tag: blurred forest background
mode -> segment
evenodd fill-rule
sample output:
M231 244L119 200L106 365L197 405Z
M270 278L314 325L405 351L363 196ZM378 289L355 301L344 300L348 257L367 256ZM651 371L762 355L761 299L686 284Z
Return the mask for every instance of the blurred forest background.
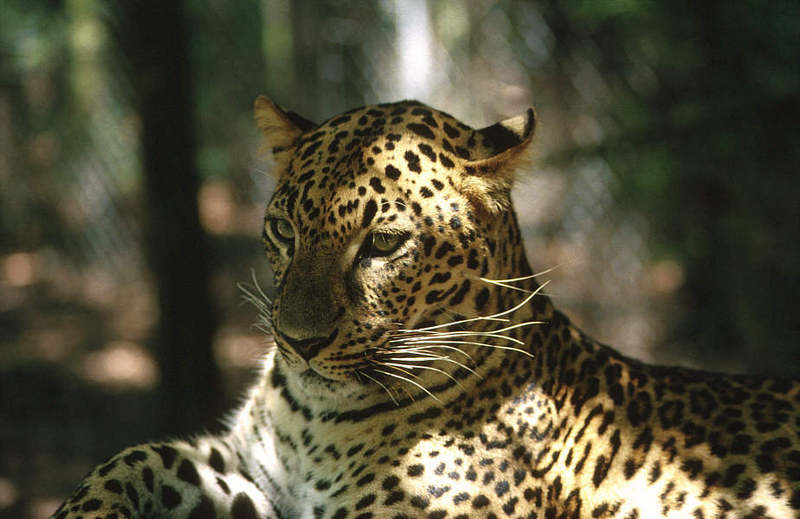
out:
M800 4L794 0L521 1L446 0L320 1L261 0L221 1L0 0L0 517L46 518L88 469L124 446L158 437L221 428L219 417L236 404L270 341L251 328L255 310L241 305L236 283L250 281L251 269L267 288L271 280L259 242L262 209L272 189L251 115L252 101L260 92L315 121L366 103L416 98L478 127L536 106L539 113L536 168L516 188L515 197L533 269L554 267L549 288L557 303L590 334L644 360L723 371L798 376L800 364Z

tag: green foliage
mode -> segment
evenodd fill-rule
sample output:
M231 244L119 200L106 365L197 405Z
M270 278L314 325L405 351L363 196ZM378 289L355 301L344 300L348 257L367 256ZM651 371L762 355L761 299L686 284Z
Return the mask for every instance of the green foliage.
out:
M737 352L756 365L790 374L797 370L797 346L800 335L795 317L800 309L795 296L800 275L800 258L796 244L800 211L796 198L800 165L799 133L796 118L800 111L800 6L794 2L653 2L646 11L633 8L622 13L619 3L578 3L573 13L603 44L604 57L624 51L627 59L606 61L606 72L629 78L645 63L655 81L644 93L632 81L617 88L608 109L618 129L601 151L620 180L618 198L627 207L647 215L656 234L651 238L655 252L681 261L688 273L682 295L687 305L687 313L672 330L677 342L698 341L708 345L710 354ZM794 356L791 363L780 365L766 361L759 351L762 344L780 344L784 363Z

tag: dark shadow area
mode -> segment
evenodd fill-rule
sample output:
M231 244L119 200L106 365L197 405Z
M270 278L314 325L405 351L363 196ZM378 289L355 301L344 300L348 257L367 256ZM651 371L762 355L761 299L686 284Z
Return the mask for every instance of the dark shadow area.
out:
M16 484L16 498L11 506L3 510L3 517L25 517L44 512L36 507L58 495L67 495L94 464L126 446L154 437L157 429L157 401L153 391L139 390L105 391L66 371L57 364L29 363L12 367L3 367L0 371L0 394L4 395L0 403L0 443L4 446L0 455L0 472ZM97 423L113 425L108 427L98 427Z

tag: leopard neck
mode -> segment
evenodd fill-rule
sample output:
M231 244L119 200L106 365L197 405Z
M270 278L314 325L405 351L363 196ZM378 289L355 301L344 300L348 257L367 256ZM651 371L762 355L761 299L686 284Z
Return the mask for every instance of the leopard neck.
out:
M489 291L490 308L493 313L499 313L518 306L527 300L525 304L505 317L512 323L519 323L531 321L546 322L552 318L555 308L545 290L547 280L543 283L538 279L540 275L534 273L527 258L519 225L514 211L507 211L498 218L498 224L493 234L497 244L494 252L493 267L490 271L491 279L496 282L484 281ZM533 328L527 328L528 334Z
M517 219L511 210L499 216L481 235L485 236L485 249L490 260L482 276L475 276L476 300L486 300L485 305L477 304L477 318L463 318L464 324L447 330L464 330L475 334L469 339L482 345L460 346L461 350L468 355L478 376L473 377L461 372L456 372L460 389L470 391L473 385L482 386L480 380L489 376L498 369L504 370L513 365L517 365L520 357L535 359L544 353L542 345L547 344L554 316L559 315L548 296L544 292L545 285L538 282L527 260Z

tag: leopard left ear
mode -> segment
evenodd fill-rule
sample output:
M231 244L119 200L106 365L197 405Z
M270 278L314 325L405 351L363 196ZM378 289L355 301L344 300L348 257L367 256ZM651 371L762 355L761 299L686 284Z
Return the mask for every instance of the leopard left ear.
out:
M291 111L286 111L264 96L262 95L257 97L254 103L254 114L257 125L262 131L266 139L267 146L275 155L292 147L303 133L310 131L318 125Z
M535 132L536 118L534 108L529 108L525 113L502 121L476 131L476 135L482 139L485 156L466 162L463 167L461 190L479 209L491 214L496 214L510 207L510 191L513 184L516 172L530 164L530 146Z

